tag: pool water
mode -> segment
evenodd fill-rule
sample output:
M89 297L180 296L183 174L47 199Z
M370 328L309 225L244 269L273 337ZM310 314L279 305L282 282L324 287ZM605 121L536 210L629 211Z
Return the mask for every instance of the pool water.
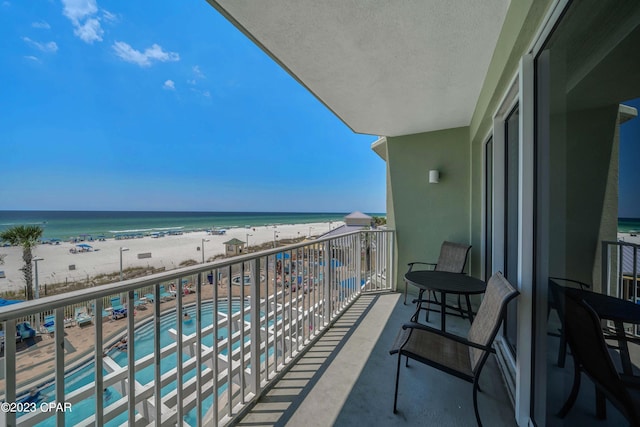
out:
M154 322L149 322L136 329L134 351L137 360L154 353ZM95 381L95 363L89 363L65 377L65 395ZM72 411L65 414L65 424L74 425L95 412L95 398L94 396L73 404ZM168 332L171 328L177 330L176 311L162 316L160 324L160 347L162 348L175 342ZM154 365L152 364L136 372L136 381L142 385L154 382ZM195 314L195 306L183 309L191 316L192 320L183 322L183 335L189 335L194 334L196 329ZM202 322L203 327L213 324L213 303L203 303L201 308ZM176 353L172 353L161 360L161 373L165 374L176 367L178 358ZM104 393L104 407L107 407L122 397L114 387L108 387ZM109 356L121 366L127 366L127 351L114 350L109 351ZM41 390L41 395L45 396L44 401L53 401L55 393L53 384ZM126 422L128 417L126 411L104 425L108 426L116 426ZM191 425L196 425L196 408L184 416L185 421ZM203 417L213 404L213 395L202 401ZM210 348L214 346L214 336L210 334L202 337L202 343ZM162 396L169 393L177 388L176 380L162 388ZM182 372L184 383L196 375L196 369ZM228 310L228 301L219 301L218 306L218 312L226 314ZM36 425L39 426L55 426L55 418L52 417ZM240 301L232 301L232 313L240 311ZM218 337L226 338L228 333L226 328L218 328ZM182 352L182 362L188 361L189 355ZM220 394L226 389L226 384L218 389ZM233 350L239 346L240 342L233 343ZM246 314L245 320L250 320L250 314ZM226 348L220 352L227 355ZM102 374L106 375L108 371L104 370ZM248 335L245 340L249 339Z

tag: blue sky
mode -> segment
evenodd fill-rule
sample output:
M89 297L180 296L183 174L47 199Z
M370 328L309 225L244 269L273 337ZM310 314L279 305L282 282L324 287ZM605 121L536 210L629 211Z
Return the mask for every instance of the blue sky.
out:
M0 101L0 209L248 211L385 211L385 164L369 147L376 137L354 134L335 116L203 0L158 1L42 0L0 0L0 79L3 85Z
M640 169L637 162L640 161L640 117L637 117L624 123L620 127L620 166L619 189L619 217L636 218L640 218L640 197L638 197L638 189L640 185ZM634 107L640 112L640 97L623 103L626 105Z

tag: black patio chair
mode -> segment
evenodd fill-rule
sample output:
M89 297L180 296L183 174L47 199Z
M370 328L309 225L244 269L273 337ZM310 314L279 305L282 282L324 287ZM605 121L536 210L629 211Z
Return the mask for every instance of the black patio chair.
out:
M573 296L569 293L565 293L563 327L566 331L566 338L574 360L574 382L573 387L567 400L558 414L562 418L567 414L576 401L580 385L581 373L585 373L594 383L596 387L596 415L603 419L606 413L605 398L609 400L622 414L629 422L632 427L640 426L640 399L631 395L630 389L640 389L638 377L623 375L618 373L612 360L603 332L600 319L594 310L584 301Z
M503 319L505 315L507 304L520 293L498 272L491 277L477 314L472 323L467 338L455 335L424 325L416 323L408 323L402 326L390 351L391 355L398 354L397 368L394 399L394 413L397 413L397 403L401 358L403 356L410 358L467 381L473 383L473 401L475 414L478 426L482 426L477 404L477 393L479 389L479 377L490 353L495 353L492 344Z
M409 268L408 272L412 272L415 265L426 265L431 267L433 271L439 271L457 273L463 273L471 246L447 241L443 241L437 263L419 262L414 262L408 263ZM435 292L428 290L427 300L426 320L428 323L430 302L432 296L437 303ZM426 289L420 288L418 297L416 301L423 300L423 295ZM408 283L406 283L404 293L404 303L406 306ZM460 296L458 296L458 308L461 303ZM472 307L466 307L470 310Z
M576 289L585 290L591 287L589 284L577 280L557 277L549 277L549 294L547 314L547 319L548 319L552 310L556 310L562 323L564 298L563 294L565 287L575 287ZM560 341L557 361L557 365L562 368L565 366L567 346L565 333L563 328L561 327L559 332L560 336Z

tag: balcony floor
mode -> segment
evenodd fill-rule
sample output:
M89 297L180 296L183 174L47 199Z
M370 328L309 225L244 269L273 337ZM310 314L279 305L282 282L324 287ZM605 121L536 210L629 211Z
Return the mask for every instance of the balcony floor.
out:
M471 384L414 361L410 362L410 368L401 367L398 407L397 415L392 412L396 363L397 359L388 353L400 326L413 315L413 305L403 305L401 293L363 294L268 393L252 409L238 424L242 426L295 426L362 425L409 426L418 425L463 426L475 425ZM495 359L491 356L480 378L479 409L484 426L515 426L514 412ZM448 316L447 331L464 335L469 326L468 320ZM432 314L431 320L439 322L439 318Z

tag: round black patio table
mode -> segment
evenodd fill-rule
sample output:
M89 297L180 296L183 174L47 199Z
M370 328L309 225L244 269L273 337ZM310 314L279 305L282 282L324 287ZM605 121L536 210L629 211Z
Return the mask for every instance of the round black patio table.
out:
M446 331L446 314L451 314L469 318L471 323L473 320L473 313L471 307L469 296L471 295L484 293L486 289L486 283L479 279L460 273L455 273L427 270L410 271L405 274L405 280L420 289L419 298L414 302L417 302L417 308L416 313L412 316L412 321L417 321L420 310L427 310L427 319L428 321L428 311L441 312L441 330ZM446 305L446 294L464 295L467 306L466 316L461 307L455 307ZM428 290L440 293L440 301L427 299L426 301L422 299L423 293ZM431 302L440 306L439 310L430 308ZM422 302L428 302L427 307L422 307ZM456 313L448 312L447 309L451 309L456 311Z
M628 347L624 325L626 323L638 325L640 322L640 305L623 299L603 294L585 290L570 288L565 288L566 293L584 300L595 311L600 319L613 321L615 326L616 334L620 338L619 343L623 372L628 375L633 375L633 369Z

